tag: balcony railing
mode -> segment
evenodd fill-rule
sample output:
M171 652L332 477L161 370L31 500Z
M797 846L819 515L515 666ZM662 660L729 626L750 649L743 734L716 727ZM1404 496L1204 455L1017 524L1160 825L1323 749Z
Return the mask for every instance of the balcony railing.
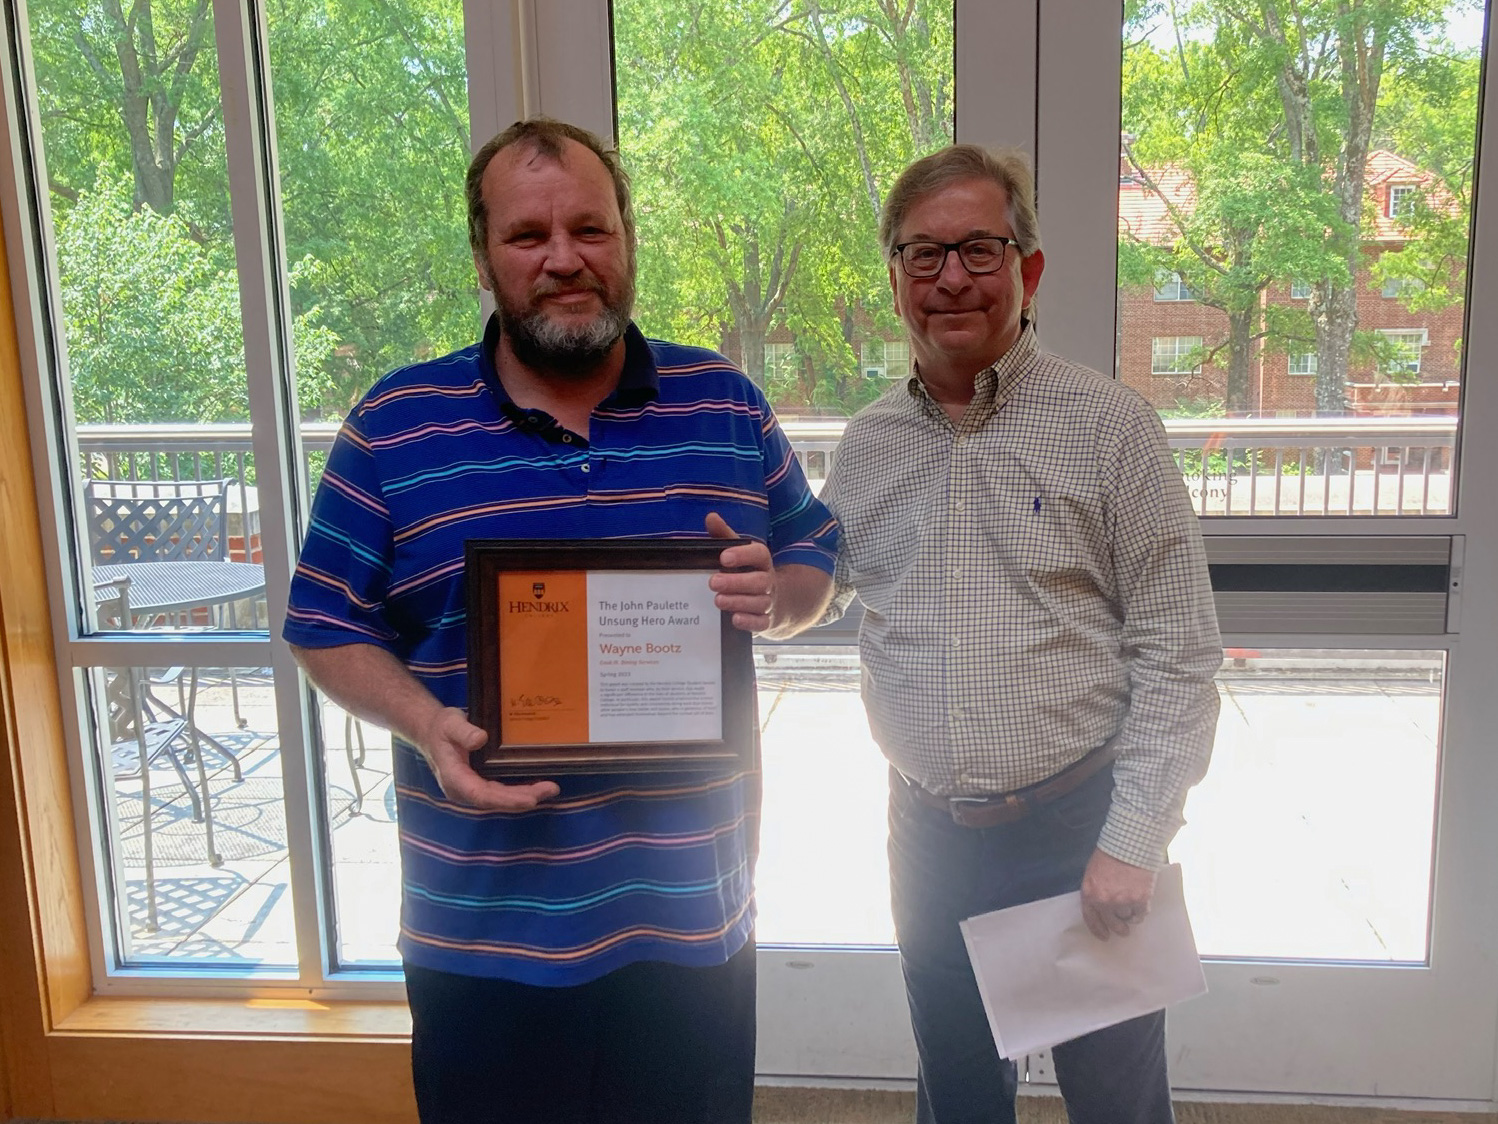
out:
M1449 515L1457 419L1449 415L1412 418L1167 419L1164 423L1172 452L1200 515L1266 516ZM230 503L230 527L239 526L237 548L253 558L259 531L250 425L243 423L87 425L77 427L79 470L84 477L122 479L232 479L238 482ZM830 469L846 420L838 418L786 418L781 422L807 475L817 487ZM300 433L315 478L338 430L336 422L304 423Z

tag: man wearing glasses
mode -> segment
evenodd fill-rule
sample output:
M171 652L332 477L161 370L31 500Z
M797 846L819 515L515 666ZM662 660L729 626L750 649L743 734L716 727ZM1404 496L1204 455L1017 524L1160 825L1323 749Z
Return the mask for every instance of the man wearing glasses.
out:
M1085 921L1098 940L1125 937L1149 910L1156 872L1179 825L1186 791L1205 772L1219 705L1212 678L1222 659L1203 547L1190 502L1155 411L1128 387L1039 349L1032 306L1043 268L1031 177L1023 154L961 145L924 157L902 173L886 201L880 232L897 309L909 332L916 372L850 421L822 495L843 526L834 613L858 592L866 608L860 634L866 708L874 736L891 763L890 856L893 910L920 1065L917 1121L944 1124L1013 1121L1017 1067L996 1052L957 923L967 916L1080 889ZM1161 1011L1056 1046L1056 1074L1073 1124L1156 1124L1172 1120Z

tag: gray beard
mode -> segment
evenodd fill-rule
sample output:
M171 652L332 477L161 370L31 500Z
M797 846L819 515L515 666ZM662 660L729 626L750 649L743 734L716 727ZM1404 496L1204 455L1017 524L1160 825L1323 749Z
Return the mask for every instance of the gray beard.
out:
M628 324L632 294L626 294L625 299L616 304L607 304L593 321L585 325L569 326L558 324L539 311L517 316L501 305L497 309L502 329L516 358L526 366L563 375L579 376L588 374L605 359L623 334Z

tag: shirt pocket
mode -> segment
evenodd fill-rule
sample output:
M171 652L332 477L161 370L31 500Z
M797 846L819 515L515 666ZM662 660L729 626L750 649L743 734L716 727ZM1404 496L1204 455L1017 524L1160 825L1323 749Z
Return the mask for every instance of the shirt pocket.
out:
M990 467L986 479L984 538L1006 580L1020 584L1042 601L1054 596L1069 599L1081 593L1096 597L1101 571L1109 565L1109 551L1103 528L1103 506L1095 489L1062 473L1040 474L1021 462L1001 460Z

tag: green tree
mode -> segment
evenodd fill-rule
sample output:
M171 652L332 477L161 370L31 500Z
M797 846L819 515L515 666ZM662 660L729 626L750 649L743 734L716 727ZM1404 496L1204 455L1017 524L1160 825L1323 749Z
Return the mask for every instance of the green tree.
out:
M732 341L749 376L763 377L766 339L780 325L792 332L800 362L794 384L774 387L778 405L850 411L882 389L861 378L854 349L856 336L895 326L875 230L882 198L897 172L919 152L946 141L950 124L951 24L938 18L939 6L920 0L795 0L630 0L615 7L621 144L636 181L642 240L639 319L647 330L713 346Z
M1139 284L1151 268L1179 271L1201 300L1228 315L1228 408L1237 411L1244 404L1250 346L1314 345L1317 356L1316 409L1323 414L1345 413L1348 371L1352 362L1385 358L1388 345L1357 329L1358 280L1372 232L1367 200L1367 162L1376 140L1433 170L1441 203L1417 206L1407 225L1411 242L1376 266L1375 276L1417 277L1428 285L1430 296L1411 291L1411 300L1437 301L1457 290L1465 248L1465 190L1475 140L1476 57L1456 58L1438 37L1448 10L1467 0L1186 0L1150 3L1133 0L1125 69L1125 128L1139 138L1124 150L1147 185L1167 169L1186 172L1193 197L1170 214L1177 238L1145 245L1125 231L1121 238L1122 275ZM1303 281L1311 287L1305 313L1273 305L1263 297L1269 283ZM1419 135L1443 111L1446 116L1429 141Z
M1385 81L1376 123L1375 143L1407 157L1431 177L1427 186L1414 198L1411 210L1399 220L1409 240L1398 250L1383 253L1373 265L1374 281L1380 285L1389 281L1405 283L1400 301L1413 312L1438 312L1464 300L1475 158L1478 95L1481 83L1481 52L1476 48L1461 49L1443 41L1435 41L1420 61Z
M79 421L113 423L230 421L248 419L245 366L238 287L234 275L221 269L210 252L196 242L183 219L134 204L132 179L104 172L68 207L59 212L55 224L65 334L68 345L74 415ZM313 308L303 313L296 327L298 339L315 368L333 343Z
M375 379L393 367L472 343L478 326L478 290L468 245L462 185L469 157L469 129L461 3L457 0L270 0L267 10L283 210L289 259L316 263L308 283L293 292L293 311L320 310L320 322L337 336L339 346L312 372L301 339L297 340L300 399L304 413L340 417ZM310 394L309 377L320 374L327 393Z
M1316 392L1318 413L1337 414L1346 412L1346 384L1358 322L1356 274L1362 264L1367 163L1372 144L1375 114L1385 76L1418 67L1430 38L1443 27L1447 3L1436 0L1214 0L1223 28L1243 40L1245 62L1254 70L1273 79L1281 106L1284 141L1289 158L1320 174L1323 184L1336 201L1338 221L1328 228L1326 242L1346 269L1312 279L1308 310L1315 329L1318 361Z
M1316 172L1286 157L1274 141L1280 125L1278 107L1251 85L1240 82L1238 45L1230 35L1197 35L1203 28L1175 10L1144 9L1126 30L1122 151L1134 178L1154 196L1165 217L1158 227L1139 232L1125 225L1120 234L1120 282L1147 286L1162 274L1180 276L1196 301L1224 312L1228 329L1222 341L1206 341L1202 362L1223 362L1227 373L1225 406L1229 414L1242 414L1262 405L1251 400L1251 371L1261 349L1306 336L1310 327L1294 314L1269 307L1264 297L1269 286L1286 278L1345 276L1345 265L1324 243L1323 232L1338 219ZM1154 45L1167 37L1171 46Z
M188 216L189 227L200 241L213 236L196 224L226 230L227 215L222 153L223 141L210 2L206 0L132 0L127 12L119 0L41 0L29 6L33 50L52 190L66 200L90 185L100 165L132 176L134 201L164 215L177 209L179 172L186 172L195 207Z

